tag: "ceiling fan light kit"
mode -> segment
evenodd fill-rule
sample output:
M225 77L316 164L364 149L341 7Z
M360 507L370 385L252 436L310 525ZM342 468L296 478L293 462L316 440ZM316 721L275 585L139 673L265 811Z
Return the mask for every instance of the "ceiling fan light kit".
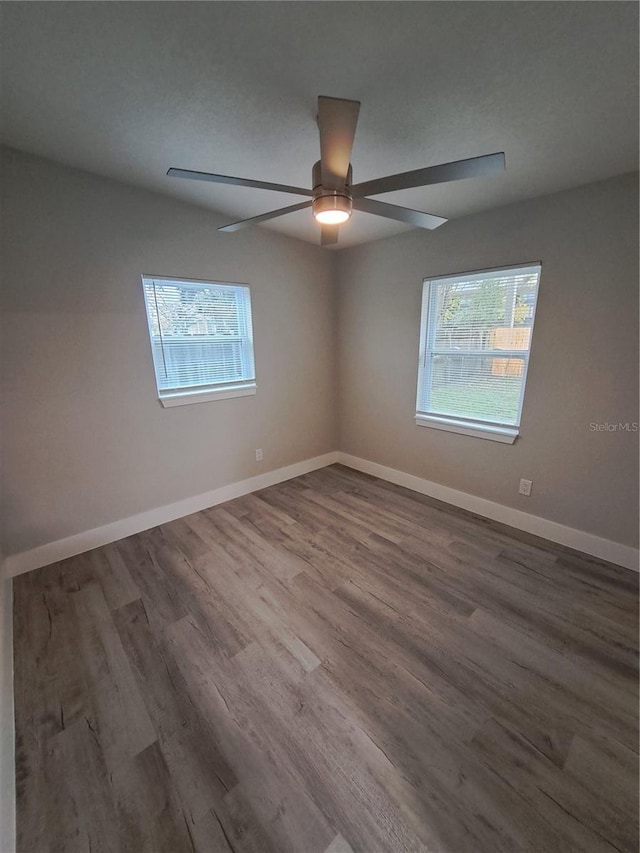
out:
M312 190L267 182L175 168L168 169L168 176L284 192L313 198L307 201L219 227L220 231L229 232L310 207L314 218L321 226L321 245L328 245L338 243L338 227L349 220L354 209L431 230L445 223L445 218L372 199L367 197L394 191L498 173L505 170L504 152L496 153L429 167L372 180L353 186L350 160L361 102L350 100L318 96L318 122L321 158L314 164L312 172Z
M343 187L339 189L326 189L322 182L322 163L319 161L314 164L312 175L313 189L314 195L312 205L312 213L317 222L323 225L339 225L344 223L350 218L352 211L352 199L350 191L352 170L350 165Z
M345 223L351 217L352 205L351 199L343 195L333 194L320 196L313 201L312 208L314 218L322 225L337 225Z

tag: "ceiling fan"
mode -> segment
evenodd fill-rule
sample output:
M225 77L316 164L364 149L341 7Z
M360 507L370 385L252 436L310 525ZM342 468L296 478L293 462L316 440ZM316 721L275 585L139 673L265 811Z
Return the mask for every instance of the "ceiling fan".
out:
M339 226L349 219L353 209L403 222L415 226L431 230L445 223L446 219L435 215L379 201L369 196L410 188L442 183L500 172L505 169L505 155L500 152L424 168L354 184L350 160L360 107L358 101L319 96L317 120L319 129L321 158L312 168L312 189L170 167L168 176L269 190L310 197L310 200L219 227L219 231L230 232L310 207L314 217L321 226L321 245L337 244Z

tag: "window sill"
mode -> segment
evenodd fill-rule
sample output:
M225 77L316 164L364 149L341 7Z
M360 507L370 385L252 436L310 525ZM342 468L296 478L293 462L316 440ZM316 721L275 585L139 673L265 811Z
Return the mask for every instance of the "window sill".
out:
M460 419L428 415L416 414L415 422L418 426L438 429L488 440L496 441L509 444L513 444L518 437L519 432L517 427L502 427L480 424Z
M200 390L196 389L192 390L160 395L159 400L163 407L170 407L200 403L245 396L256 395L257 385L255 384L236 386L226 386L215 389Z

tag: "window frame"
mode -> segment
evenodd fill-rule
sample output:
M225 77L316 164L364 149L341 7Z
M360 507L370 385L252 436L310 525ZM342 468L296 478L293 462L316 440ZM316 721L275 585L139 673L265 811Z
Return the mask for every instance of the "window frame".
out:
M533 338L543 264L539 261L528 262L441 275L434 275L423 278L419 341L419 352L415 420L416 425L509 444L513 444L520 434L521 420ZM522 379L518 403L518 416L514 424L475 418L470 416L448 415L421 408L424 387L431 391L430 377L433 359L428 357L437 353L433 345L437 329L436 323L430 322L436 286L445 280L488 276L493 273L523 270L537 267L538 279L531 315L529 346L527 350L475 350L465 354L521 359L523 363ZM442 354L447 355L451 352L443 350Z
M145 318L158 400L164 408L256 395L257 385L255 362L255 350L253 332L253 303L251 286L247 283L162 275L142 274L141 279L145 309ZM181 388L161 389L156 361L154 354L154 345L146 286L148 282L170 282L178 285L182 283L206 287L242 288L248 292L248 335L241 337L248 340L251 347L253 370L253 378L237 381L224 380L216 383L207 383Z

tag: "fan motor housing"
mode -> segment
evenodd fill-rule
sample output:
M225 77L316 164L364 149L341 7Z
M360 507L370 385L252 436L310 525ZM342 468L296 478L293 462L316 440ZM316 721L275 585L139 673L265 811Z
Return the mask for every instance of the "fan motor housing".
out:
M349 166L344 188L336 189L323 188L321 177L321 162L319 161L314 164L312 173L313 193L312 211L315 218L331 211L342 212L347 218L351 216L352 208L352 199L350 191L352 178L352 166Z

